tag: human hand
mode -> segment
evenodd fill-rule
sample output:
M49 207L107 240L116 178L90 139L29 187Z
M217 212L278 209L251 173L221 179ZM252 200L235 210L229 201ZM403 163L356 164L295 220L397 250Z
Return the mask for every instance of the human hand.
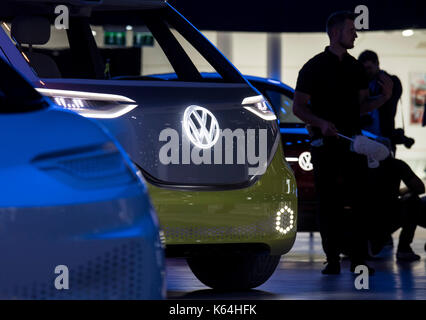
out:
M306 128L310 137L313 137L314 135L314 134L313 130L312 125L308 124L306 124L305 128Z
M325 136L337 136L337 130L334 124L328 121L324 120L323 121L320 126L321 131L324 137Z

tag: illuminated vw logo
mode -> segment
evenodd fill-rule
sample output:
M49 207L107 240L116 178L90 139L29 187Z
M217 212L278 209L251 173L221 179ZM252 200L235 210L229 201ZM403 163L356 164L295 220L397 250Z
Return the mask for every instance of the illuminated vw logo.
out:
M219 125L214 115L210 111L205 108L198 106L192 105L187 107L184 113L183 124L184 130L189 139L195 146L203 149L210 148L218 141L220 133Z
M306 171L310 171L313 170L313 165L311 161L311 153L309 152L304 152L300 154L298 162L300 167L304 170Z

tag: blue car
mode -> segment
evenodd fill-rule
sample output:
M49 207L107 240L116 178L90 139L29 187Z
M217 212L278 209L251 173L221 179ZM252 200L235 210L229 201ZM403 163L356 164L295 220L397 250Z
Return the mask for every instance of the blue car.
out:
M163 247L156 214L151 204L144 181L120 146L104 129L90 120L75 113L56 106L42 96L19 74L0 57L0 145L2 152L0 159L0 299L162 299L165 293Z

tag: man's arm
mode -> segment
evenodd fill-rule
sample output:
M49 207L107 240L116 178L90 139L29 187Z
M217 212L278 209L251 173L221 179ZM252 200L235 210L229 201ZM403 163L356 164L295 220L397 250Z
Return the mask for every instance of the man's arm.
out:
M295 91L293 106L293 110L294 114L307 124L316 127L320 128L323 135L326 136L337 136L337 130L334 125L334 124L319 117L313 114L308 105L310 99L310 95L299 91Z
M390 77L382 73L378 82L382 89L382 94L376 97L370 97L368 89L364 89L360 90L359 94L360 106L360 111L361 115L365 114L374 110L378 108L383 105L386 101L390 99L392 95L393 83Z
M381 135L385 137L392 137L394 133L395 127L395 119L397 108L398 103L402 93L402 86L400 81L397 76L392 76L391 78L393 82L393 86L391 98L387 101L385 105L379 109Z
M420 195L425 193L425 186L423 182L420 178L416 176L404 182L405 183L407 187L401 189L400 191L400 195L405 195L409 193L410 194Z

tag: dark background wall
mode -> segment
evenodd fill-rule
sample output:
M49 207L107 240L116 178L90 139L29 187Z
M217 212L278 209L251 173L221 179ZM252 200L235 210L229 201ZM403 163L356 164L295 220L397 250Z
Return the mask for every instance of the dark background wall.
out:
M326 19L330 13L340 10L348 10L353 11L357 5L367 5L369 13L370 30L390 30L412 28L426 28L426 0L382 1L349 0L313 1L264 0L260 1L228 0L169 0L169 2L194 24L197 28L205 30L234 31L290 32L313 32L324 31Z

